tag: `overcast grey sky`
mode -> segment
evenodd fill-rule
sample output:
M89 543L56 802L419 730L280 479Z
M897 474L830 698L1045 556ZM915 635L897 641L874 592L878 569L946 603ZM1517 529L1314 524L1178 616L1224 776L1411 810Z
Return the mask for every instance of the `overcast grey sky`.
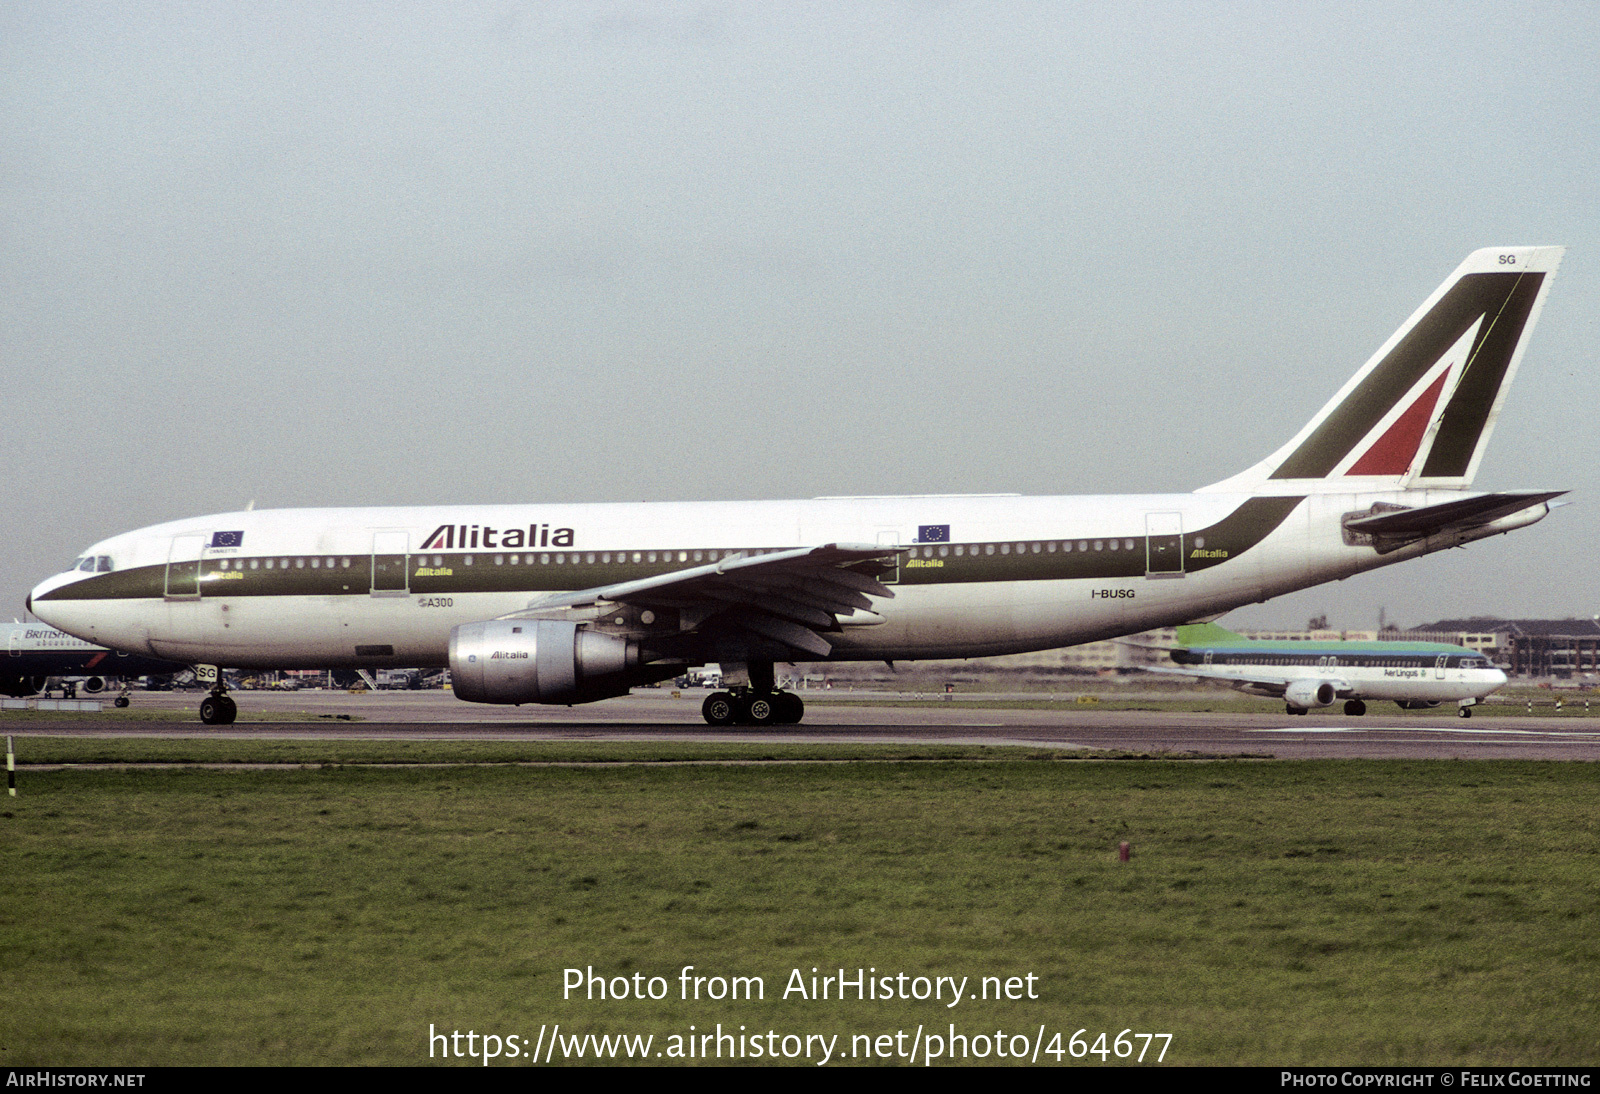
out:
M0 596L18 614L27 589L100 537L158 521L244 506L733 498L928 492L1102 493L1189 490L1242 469L1285 441L1473 248L1562 243L1570 248L1479 476L1480 488L1572 488L1572 504L1532 529L1232 614L1238 625L1299 625L1316 612L1347 628L1475 613L1539 616L1600 613L1594 546L1600 539L1600 7L1592 3L1228 4L38 4L0 6L0 390L3 394Z

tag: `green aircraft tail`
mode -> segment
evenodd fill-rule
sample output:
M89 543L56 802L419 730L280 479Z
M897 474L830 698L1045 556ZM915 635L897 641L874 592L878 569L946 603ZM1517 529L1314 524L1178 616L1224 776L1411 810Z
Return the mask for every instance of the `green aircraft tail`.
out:
M1176 630L1176 639L1179 646L1186 648L1214 646L1236 645L1249 642L1245 637L1213 623L1202 623L1179 626Z

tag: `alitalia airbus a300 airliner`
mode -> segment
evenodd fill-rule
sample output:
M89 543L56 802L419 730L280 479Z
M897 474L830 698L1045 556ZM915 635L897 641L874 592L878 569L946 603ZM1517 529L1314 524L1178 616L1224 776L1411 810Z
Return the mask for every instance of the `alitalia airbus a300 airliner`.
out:
M449 666L457 696L473 702L571 704L603 699L712 660L733 669L734 686L707 698L702 713L711 724L798 723L803 707L797 695L774 688L774 662L978 657L1066 646L1219 615L1232 608L1533 524L1561 491L1468 491L1562 254L1562 247L1503 247L1472 253L1303 429L1278 451L1236 476L1189 494L1073 497L905 496L758 502L352 508L237 512L160 524L95 543L82 557L111 560L109 571L77 564L33 589L29 609L62 631L120 650L187 662L218 683L200 706L205 723L231 723L237 711L215 668Z

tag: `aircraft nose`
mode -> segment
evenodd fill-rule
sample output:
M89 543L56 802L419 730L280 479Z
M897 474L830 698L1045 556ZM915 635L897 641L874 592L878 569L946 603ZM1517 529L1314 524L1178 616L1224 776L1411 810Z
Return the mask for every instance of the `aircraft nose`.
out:
M56 578L49 578L33 587L25 599L26 610L35 617L53 625L52 621L46 617L53 602L46 599L46 594L62 583ZM42 609L46 614L41 614Z

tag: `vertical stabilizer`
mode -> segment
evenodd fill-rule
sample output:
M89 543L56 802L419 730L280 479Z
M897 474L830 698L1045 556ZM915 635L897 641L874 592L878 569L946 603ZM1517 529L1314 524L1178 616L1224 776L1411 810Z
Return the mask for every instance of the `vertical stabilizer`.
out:
M1463 488L1471 484L1565 248L1560 247L1500 247L1473 252L1291 441L1246 472L1202 489L1206 492L1301 493L1421 488Z
M1233 646L1250 642L1243 636L1213 623L1180 625L1176 630L1176 641L1178 646L1186 648L1217 646Z

